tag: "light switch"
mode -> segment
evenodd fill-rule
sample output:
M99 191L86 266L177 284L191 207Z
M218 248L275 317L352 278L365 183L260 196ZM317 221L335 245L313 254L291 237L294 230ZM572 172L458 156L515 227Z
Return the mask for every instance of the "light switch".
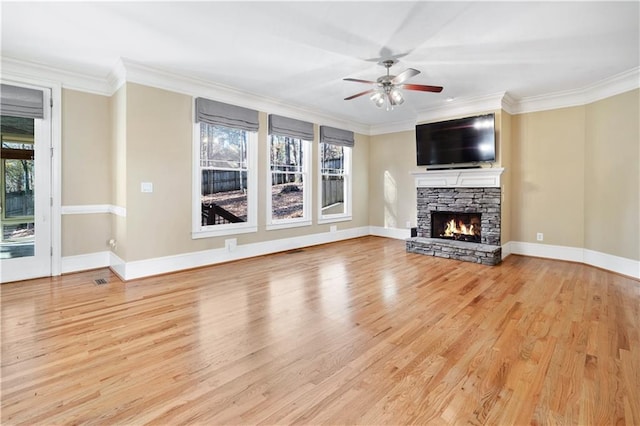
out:
M149 182L142 182L141 185L141 192L146 193L152 193L153 191L153 183Z

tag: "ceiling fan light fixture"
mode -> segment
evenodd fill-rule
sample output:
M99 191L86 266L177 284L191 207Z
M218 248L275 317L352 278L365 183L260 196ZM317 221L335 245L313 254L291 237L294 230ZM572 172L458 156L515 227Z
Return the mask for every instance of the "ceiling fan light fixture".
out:
M383 106L385 102L384 97L382 93L378 91L377 91L370 96L370 100L379 108Z
M392 100L394 105L400 105L404 102L404 98L401 91L397 88L393 88L390 92L389 97L390 95L390 100Z
M393 110L394 106L398 106L403 104L405 100L401 89L437 93L441 92L443 88L439 86L433 86L417 84L405 84L406 80L420 73L417 69L409 68L397 75L390 75L390 67L397 62L394 60L386 60L379 63L386 68L386 75L381 76L375 81L366 80L351 78L345 78L342 80L375 85L370 89L345 98L345 100L351 100L366 95L370 94L369 99L379 108L386 107L387 111Z

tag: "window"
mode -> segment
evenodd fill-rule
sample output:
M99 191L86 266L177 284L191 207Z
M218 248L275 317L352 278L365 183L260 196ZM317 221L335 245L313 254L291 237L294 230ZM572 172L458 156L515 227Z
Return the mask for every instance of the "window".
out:
M308 176L310 141L313 137L313 124L280 116L269 115L269 163L267 181L267 229L276 229L288 227L311 225L311 220L309 208L310 202L310 189Z
M349 203L350 188L349 169L346 164L350 162L350 148L334 145L327 143L320 143L321 171L321 203L320 220L331 221L339 219L349 219L350 214Z
M318 223L325 223L337 221L351 220L352 213L351 208L351 156L353 144L353 132L346 131L325 126L321 126L320 131L319 158L320 158L319 201L320 209Z
M198 98L196 104L196 120L201 120L195 124L194 139L194 193L193 238L199 238L257 231L256 215L257 187L256 159L257 155L257 133L246 129L243 122L236 127L231 120L226 120L231 125L221 125L219 118L221 107L224 113L229 113L228 105ZM257 112L254 120L257 127ZM207 114L215 117L210 119ZM233 116L233 108L230 115Z

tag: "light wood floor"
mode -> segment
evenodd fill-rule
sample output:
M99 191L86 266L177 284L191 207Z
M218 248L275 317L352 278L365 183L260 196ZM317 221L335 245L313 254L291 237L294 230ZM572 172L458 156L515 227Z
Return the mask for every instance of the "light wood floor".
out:
M637 281L584 265L510 255L500 266L490 267L406 253L403 241L368 237L185 272L122 283L107 270L1 285L2 353L2 424L183 424L501 424L640 424L640 285ZM96 278L108 278L108 285L93 284Z

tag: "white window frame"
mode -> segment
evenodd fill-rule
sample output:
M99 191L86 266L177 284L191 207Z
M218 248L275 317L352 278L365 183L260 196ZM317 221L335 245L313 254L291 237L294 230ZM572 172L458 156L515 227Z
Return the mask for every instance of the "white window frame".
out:
M322 209L323 196L322 177L322 145L321 141L318 145L318 217L317 223L321 224L353 220L352 219L352 148L343 146L344 160L344 170L343 174L344 180L344 210L342 213L334 214L323 214Z
M192 196L192 239L196 239L238 234L257 232L257 212L258 190L257 170L258 160L258 136L257 132L247 132L247 222L241 223L235 223L201 226L201 208L201 192L202 170L200 163L200 127L203 123L195 123L193 129Z
M312 154L311 142L303 139L298 139L302 142L303 158L303 169L302 174L304 186L303 199L303 216L299 218L283 219L274 219L272 208L272 188L271 151L272 135L268 135L267 140L267 145L266 190L266 230L275 230L296 227L309 226L312 224L311 211L311 194L313 186L310 176L311 162L311 152Z

